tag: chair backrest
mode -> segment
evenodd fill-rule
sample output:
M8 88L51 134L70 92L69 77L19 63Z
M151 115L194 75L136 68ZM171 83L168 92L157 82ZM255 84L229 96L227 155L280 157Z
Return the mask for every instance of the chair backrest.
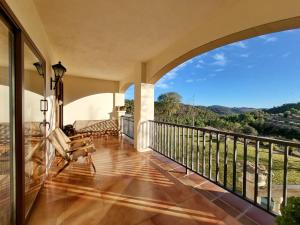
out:
M58 135L62 135L61 136L64 140L65 142L69 144L70 142L71 144L71 141L69 137L59 128L56 128L56 133L57 131Z
M69 157L67 153L65 152L69 149L66 149L66 146L64 146L59 142L57 134L56 129L54 130L49 134L47 138L53 146L62 157L68 160L69 160Z
M70 145L71 141L64 133L60 128L57 128L53 131L55 132L55 136L62 147L63 147L64 151L69 151L70 149Z

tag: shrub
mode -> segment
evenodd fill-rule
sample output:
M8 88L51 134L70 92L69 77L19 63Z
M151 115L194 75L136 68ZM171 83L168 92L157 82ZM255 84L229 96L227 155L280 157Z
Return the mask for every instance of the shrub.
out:
M299 225L300 223L300 197L291 197L289 198L288 199L287 204L282 210L282 216L277 217L276 221L277 225Z

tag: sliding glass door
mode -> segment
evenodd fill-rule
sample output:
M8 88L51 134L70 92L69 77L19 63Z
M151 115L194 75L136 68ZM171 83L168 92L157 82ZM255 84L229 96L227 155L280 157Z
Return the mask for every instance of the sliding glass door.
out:
M13 75L12 70L13 67L12 62L12 55L13 37L11 32L5 24L0 20L0 225L9 225L11 221L14 195L13 187L12 183L14 178L13 171L13 136L12 132L13 124L13 109L12 86Z
M44 76L39 74L33 63L41 63L34 53L26 43L24 45L24 118L24 147L25 155L24 153L25 171L25 216L26 218L44 181L46 168L45 165L46 164L45 159L46 155L45 148L45 127L42 122L44 119L44 115L40 108L40 103L44 98Z

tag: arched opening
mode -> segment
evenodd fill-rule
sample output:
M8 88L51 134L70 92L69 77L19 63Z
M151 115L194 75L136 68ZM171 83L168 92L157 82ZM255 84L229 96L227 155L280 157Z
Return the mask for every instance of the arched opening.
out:
M195 41L195 37L191 35L187 40L184 40L186 44L181 43L177 43L180 47L174 45L175 49L170 48L169 51L164 52L166 55L159 58L155 61L151 61L151 65L148 69L148 79L150 83L155 83L167 73L176 67L193 58L200 54L203 54L214 49L236 42L255 37L259 36L287 30L296 29L300 27L300 16L285 19L281 20L260 25L235 32L230 33L219 38L212 39L206 42L202 42L201 37L197 38L200 41ZM178 54L179 51L182 54Z
M230 190L245 197L276 214L280 213L279 207L284 197L297 196L299 191L296 187L300 184L300 180L295 175L299 169L300 155L300 108L299 73L300 65L298 56L300 36L300 29L295 29L260 36L228 44L196 56L182 63L167 73L156 83L155 92L155 119L163 122L167 122L158 127L158 137L163 139L162 143L167 145L166 149L175 149L171 154L166 150L167 154L173 159L200 173ZM286 159L288 156L289 163L287 169L289 175L284 175ZM255 175L256 168L261 175ZM272 174L267 170L272 167ZM162 147L159 141L158 148ZM267 188L272 195L268 194Z

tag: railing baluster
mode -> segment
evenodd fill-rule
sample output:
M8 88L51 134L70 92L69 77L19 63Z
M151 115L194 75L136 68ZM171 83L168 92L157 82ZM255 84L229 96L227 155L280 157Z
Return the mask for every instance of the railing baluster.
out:
M152 121L148 122L149 126L149 138L150 136L149 140L150 138L149 142L149 146L148 147L152 148L153 146L152 145L153 135L152 122L150 122Z
M166 136L166 126L168 125L164 124L164 134L163 132L164 139L163 150L165 155L167 155L166 142L167 141Z
M205 152L206 148L205 150L206 144L206 134L207 133L203 132L203 136L202 151L202 173L205 177L206 176L206 172L205 157Z
M152 149L155 149L155 139L156 141L155 134L155 123L153 120L152 125Z
M156 124L154 120L153 125L153 133L154 131L153 136L153 149L156 149L156 139L157 141L156 136Z
M169 130L168 136L169 142L168 140L169 150L169 157L172 158L172 150L171 146L172 138L172 125L170 125L168 130Z
M176 141L176 127L174 124L173 129L173 143L174 153L173 157L176 161L176 148L177 150Z
M198 129L197 130L197 166L196 170L198 174L200 171L200 158L199 143L200 139L199 138L199 133L200 133Z
M181 145L182 143L181 153L182 157L182 161L181 161L184 166L185 161L184 158L184 129L182 126L182 140Z
M158 150L159 137L158 134L158 123L155 123L156 125L155 124L156 128L156 142L155 140L156 148L154 149Z
M177 143L178 141L177 147L176 160L178 157L178 161L181 161L179 160L180 158L180 128L178 125L177 130Z
M258 174L259 158L259 142L257 139L255 149L255 178L254 193L254 203L257 204L258 190Z
M282 205L285 206L286 206L287 200L287 186L288 170L288 158L289 148L286 144L285 146L284 153L284 166L283 183L283 201Z
M208 159L209 163L209 179L211 179L212 175L212 138L213 136L211 131L209 134L209 161Z
M243 197L246 198L247 188L247 157L248 155L247 148L248 150L247 145L247 140L248 139L244 138L244 149L243 164Z
M271 194L272 186L272 163L273 159L272 161L273 149L273 145L270 141L269 143L269 147L268 158L268 195L267 210L270 211L271 209L271 202L272 192Z
M219 164L220 156L219 158L220 144L220 136L218 132L216 135L217 148L216 151L216 182L219 182Z
M192 129L192 135L191 142L191 146L190 150L191 148L191 154L190 152L191 157L190 155L191 163L191 170L193 170L194 162L194 129Z
M171 133L170 142L171 154L171 158L174 159L174 149L173 145L174 139L173 138L174 134L173 130L174 132L174 126L171 125L170 135Z
M237 138L235 135L234 139L233 152L233 185L232 183L233 187L233 192L236 192L236 173L237 157Z
M160 152L163 153L163 128L164 124L161 124L160 129Z
M227 188L227 176L228 160L228 142L227 142L228 140L227 135L225 135L224 140L224 187Z
M169 125L166 125L166 142L167 156L170 157L169 141Z
M186 142L186 150L185 154L186 158L186 168L188 168L188 157L189 143L189 128L187 128L187 134L186 139L187 137Z
M170 158L173 158L173 154L172 143L173 132L172 134L173 127L171 124L169 132L169 139L170 153Z

